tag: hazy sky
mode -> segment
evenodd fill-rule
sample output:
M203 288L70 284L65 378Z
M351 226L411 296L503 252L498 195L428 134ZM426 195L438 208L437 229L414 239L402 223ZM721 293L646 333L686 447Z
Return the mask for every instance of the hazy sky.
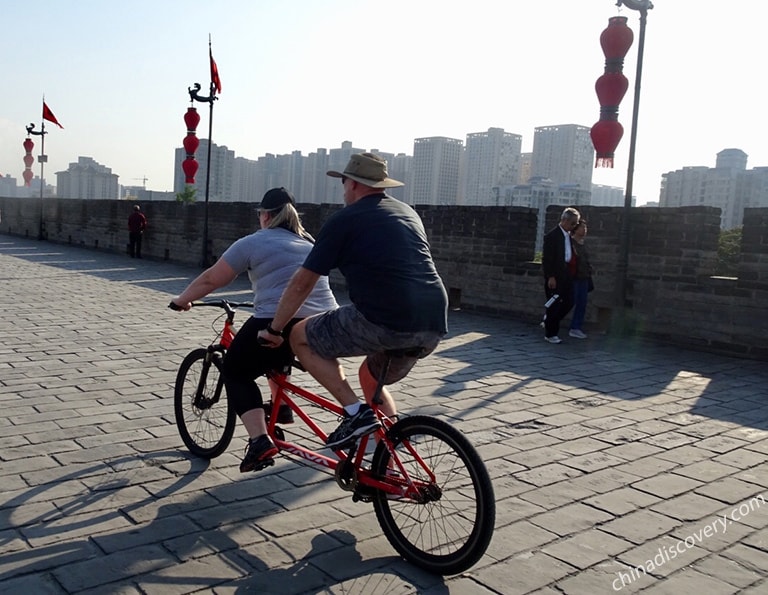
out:
M439 135L465 140L466 134L498 127L523 136L523 151L531 151L535 126L573 123L591 127L600 117L594 84L605 66L598 38L611 16L624 14L636 35L623 69L631 84L618 113L625 130L613 169L595 169L593 183L625 186L639 33L639 12L616 7L614 0L386 0L134 0L128 3L100 0L39 0L4 2L0 40L5 85L0 105L0 172L22 180L25 126L32 121L40 130L42 95L65 129L46 122L46 180L55 184L55 174L82 155L91 157L120 176L121 185L139 185L145 175L149 190L172 190L174 150L187 134L182 116L190 104L187 88L197 81L208 91L208 34L224 88L214 108L213 141L246 158L338 147L346 139L361 148L413 154L413 138ZM768 166L766 134L765 26L768 21L768 2L755 0L725 1L657 0L647 19L634 189L639 203L657 200L661 173L690 165L714 166L717 151L739 147L749 155L748 167ZM208 105L200 103L199 137L208 136Z

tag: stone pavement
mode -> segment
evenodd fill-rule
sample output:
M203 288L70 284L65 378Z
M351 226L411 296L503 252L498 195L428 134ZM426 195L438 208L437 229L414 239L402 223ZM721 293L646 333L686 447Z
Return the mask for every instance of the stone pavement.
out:
M450 336L395 389L402 411L436 414L459 427L479 449L494 480L498 508L495 536L483 560L462 576L434 577L400 560L381 533L370 504L356 503L329 476L283 456L266 471L242 476L237 469L245 438L240 427L228 452L209 462L193 459L183 447L173 419L172 388L177 367L187 351L211 341L213 312L203 308L179 315L166 309L167 301L200 271L192 268L0 235L0 405L0 593L274 593L395 594L650 593L768 593L768 372L764 364L602 336L550 346L535 325L452 311ZM248 299L248 285L239 281L223 294Z

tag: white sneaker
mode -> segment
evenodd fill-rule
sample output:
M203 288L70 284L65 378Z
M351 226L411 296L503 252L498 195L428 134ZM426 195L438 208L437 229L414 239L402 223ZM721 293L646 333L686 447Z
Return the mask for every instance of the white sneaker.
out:
M575 329L571 329L569 332L569 336L573 338L582 339L586 339L587 335L583 332L581 330Z
M553 336L551 337L544 337L544 340L549 343L555 344L559 344L563 341L557 336Z

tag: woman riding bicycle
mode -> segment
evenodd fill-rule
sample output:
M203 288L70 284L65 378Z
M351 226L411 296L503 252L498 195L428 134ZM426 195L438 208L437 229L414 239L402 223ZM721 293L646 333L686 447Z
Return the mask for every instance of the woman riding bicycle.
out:
M279 452L267 433L263 398L255 380L271 369L280 369L289 365L294 358L287 341L278 349L264 347L257 342L258 331L267 328L274 317L279 300L292 275L301 266L313 245L314 239L303 227L295 207L295 198L284 188L273 188L265 194L258 210L261 230L235 241L225 252L217 262L194 279L183 292L171 301L170 308L186 311L191 308L191 303L230 283L242 273L247 271L254 291L254 311L235 337L224 359L223 374L228 400L240 418L249 436L247 451L240 465L241 473L259 469ZM325 312L338 307L326 277L322 277L311 293L285 329L288 334L295 323L306 317Z

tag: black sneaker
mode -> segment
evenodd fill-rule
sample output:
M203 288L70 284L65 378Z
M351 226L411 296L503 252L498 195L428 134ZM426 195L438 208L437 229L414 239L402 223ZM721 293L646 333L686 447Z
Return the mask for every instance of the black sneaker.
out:
M358 412L354 416L349 416L345 411L343 420L337 429L329 435L326 441L326 446L333 448L340 448L349 445L354 442L356 438L371 432L380 427L380 423L376 417L372 409L366 404L362 404Z
M290 424L294 423L293 411L288 404L281 404L278 409L276 422L282 424ZM264 406L265 418L268 420L271 414L272 407L272 403L266 403Z
M240 465L240 472L258 471L275 463L273 458L279 451L276 446L267 435L263 435L256 438L249 439L245 455Z

